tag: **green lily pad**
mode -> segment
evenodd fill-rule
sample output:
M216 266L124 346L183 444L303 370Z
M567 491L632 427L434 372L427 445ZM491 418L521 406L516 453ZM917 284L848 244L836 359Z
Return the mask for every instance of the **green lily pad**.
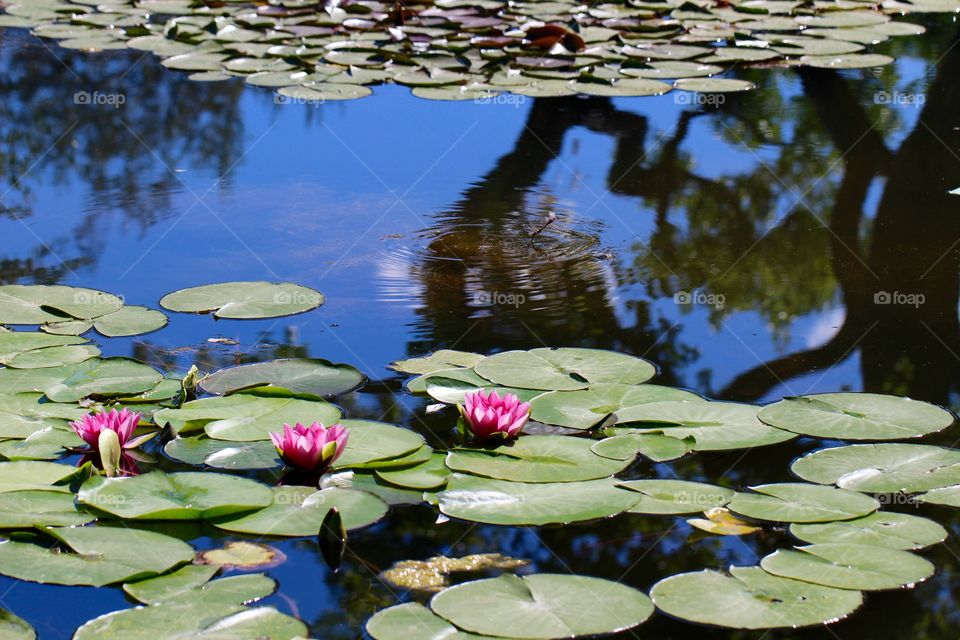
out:
M960 507L960 485L953 486L936 489L924 493L917 497L918 500L925 503L933 504L956 507Z
M847 521L816 524L792 524L789 530L793 536L805 542L817 544L829 543L864 544L903 550L916 550L945 541L948 534L947 530L933 520L913 515L893 512L877 512L865 517Z
M0 324L40 324L60 321L68 317L79 319L90 319L99 317L120 309L123 304L121 299L113 295L97 290L58 285L49 286L39 285L0 285Z
M757 416L758 408L751 405L715 402L695 402L669 401L631 406L615 412L616 428L607 430L608 435L623 435L633 433L659 433L680 439L691 438L695 439L694 450L728 450L764 446L784 442L795 438L796 434L771 427L761 422Z
M140 306L124 306L116 311L96 318L93 322L93 328L101 334L108 337L121 337L147 334L162 328L169 322L167 316L161 312Z
M25 621L6 609L0 609L0 636L8 640L36 640L36 634L33 628Z
M395 361L390 365L391 369L404 373L415 374L426 374L441 370L460 367L465 368L471 368L485 358L481 354L452 350L439 350L427 356Z
M379 469L375 471L377 476L388 483L399 486L423 490L435 489L446 484L450 471L444 463L446 455L442 453L433 453L426 462L410 467L405 467L397 469Z
M868 590L879 590L894 589L918 583L932 576L935 570L934 565L923 558L907 551L871 545L839 543L828 543L799 547L795 550L779 550L761 559L761 567L771 574L821 585L845 589Z
M735 491L723 487L702 483L677 480L646 479L620 482L618 486L637 492L639 496L639 502L628 510L632 513L653 514L668 514L672 515L698 513L708 509L725 505L734 497Z
M281 467L282 463L272 442L260 440L241 443L214 439L204 435L190 437L177 437L164 444L164 452L173 459L195 465L205 464L217 468L235 470L263 469Z
M84 441L72 431L54 426L48 426L34 432L24 439L0 442L0 455L9 460L52 460L57 459L66 454L66 448L76 448L84 446Z
M465 393L484 390L488 393L494 391L500 395L511 394L516 395L521 402L528 402L544 393L539 390L524 389L494 385L478 376L471 370L465 370L478 380L462 381L457 379L458 376L450 378L444 377L438 372L421 377L426 378L426 392L437 401L449 404L462 404L465 400ZM419 378L410 383L419 382Z
M17 355L4 363L8 367L18 369L32 369L58 367L69 364L80 363L97 357L102 352L94 345L69 345L67 346L58 346L32 350Z
M674 84L674 88L685 91L712 93L720 93L748 91L754 89L756 85L751 82L743 80L724 78L686 78L677 80Z
M187 313L212 313L215 318L246 319L256 319L288 316L309 311L324 303L324 295L310 288L288 283L261 282L236 282L208 285L184 289L164 296L160 301L160 305L168 310Z
M942 430L951 425L954 420L952 414L931 404L893 396L863 393L832 393L788 398L763 408L758 417L769 425L792 432L824 438L834 438L848 440L892 440L918 437Z
M0 368L0 392L7 394L32 392L41 393L47 388L62 381L76 372L80 364L73 364L55 367L36 369L14 369Z
M41 417L4 412L0 412L0 439L25 439L40 431L51 427L69 431L69 421L64 419Z
M20 331L8 331L0 333L0 364L9 365L33 351L49 349L59 347L80 345L89 342L85 339L72 336L59 336L36 332Z
M879 509L880 505L875 499L854 491L803 483L782 483L762 485L750 487L752 493L737 493L727 505L730 510L740 515L755 519L782 522L810 523L849 520L867 515Z
M347 445L342 454L334 464L334 468L364 467L382 461L396 459L421 449L425 444L423 437L414 431L385 423L363 420L344 420L339 423L349 429L349 437Z
M431 599L430 606L433 612L460 628L471 632L522 639L541 639L568 638L613 633L633 628L647 620L654 610L651 600L643 593L623 584L594 577L552 574L535 574L522 577L506 574L499 577L468 582L445 589Z
M626 511L636 504L640 497L635 493L617 486L618 481L608 478L579 482L535 483L522 483L458 474L452 474L449 479L446 488L437 494L440 511L450 517L477 522L512 526L525 525L567 524L573 522L606 518Z
M112 397L142 393L155 388L164 379L161 373L149 366L131 359L118 357L113 358L89 360L69 370L69 376L44 388L45 395L54 402L74 402L89 396L102 397Z
M200 602L210 605L246 605L271 595L276 589L277 585L274 580L263 574L251 574L227 577L208 581L221 568L215 565L188 565L171 574L134 583L123 584L124 591L142 603L153 605L171 602Z
M23 392L7 394L0 393L0 411L6 413L17 418L46 418L68 420L76 420L87 414L88 410L71 403L41 402L44 396L38 393ZM0 436L1 437L16 437L14 436Z
M376 522L386 514L387 506L382 500L370 493L348 489L329 488L318 491L310 487L282 486L274 489L273 504L255 513L214 523L219 528L229 531L265 536L301 537L317 535L328 511L332 508L338 508L346 529L357 529Z
M621 435L603 439L592 445L591 449L595 454L613 459L633 461L638 454L656 462L662 462L677 459L685 455L692 450L695 442L692 438L681 439L654 433L640 433Z
M474 370L482 377L502 386L548 390L572 390L588 388L591 384L605 383L638 384L645 382L655 375L657 369L648 361L625 354L609 351L575 348L541 348L528 351L508 351L486 358L475 365Z
M626 468L631 461L617 460L596 455L591 449L592 441L569 436L543 435L523 437L490 450L452 450L447 454L446 465L451 470L492 478L522 482L573 482L608 477Z
M378 612L367 621L365 628L368 634L375 640L434 640L440 638L444 640L489 640L489 636L480 636L459 630L451 624L419 603L409 602L384 609Z
M84 320L74 320L70 320L48 323L41 326L41 330L47 333L55 335L78 336L93 329L93 325L92 321Z
M434 392L448 396L455 402L462 402L462 394L469 390L492 387L491 383L477 374L472 368L449 368L422 374L408 381L405 386L410 393L427 393L431 383L435 386Z
M861 606L863 599L862 592L827 587L771 575L758 567L731 567L729 576L717 571L707 570L676 575L660 581L651 590L651 597L656 607L668 615L687 621L737 629L761 629L794 628L830 623L845 618Z
M0 529L27 528L45 526L74 526L86 524L94 520L93 516L77 509L72 495L54 491L27 490L23 491L9 491L0 493Z
M94 619L81 626L74 635L74 640L95 640L106 637L122 637L128 640L156 640L160 638L185 638L219 640L230 638L252 638L276 640L291 640L308 637L309 631L304 623L271 607L248 608L240 605L212 604L200 600L196 602L171 602L113 612Z
M340 418L340 410L328 402L285 398L260 397L244 394L236 394L228 397L205 398L188 402L178 409L165 409L154 413L154 420L158 425L169 424L175 434L186 434L204 430L208 436L222 440L241 441L268 440L270 432L281 432L284 424L300 423L309 425L316 421L328 426L336 423Z
M200 382L201 388L208 393L224 396L243 390L282 395L285 390L297 396L320 398L348 392L362 385L366 378L360 371L350 365L333 363L320 359L283 359L222 369L207 376Z
M598 424L611 414L634 405L666 401L703 401L700 397L690 392L657 385L595 384L586 389L574 391L551 391L538 396L531 404L532 411L531 418L538 422L579 429L588 429Z
M0 493L13 491L30 490L48 490L69 492L69 488L65 484L77 475L79 470L71 465L37 461L15 461L13 462L0 462Z
M53 551L33 543L8 540L0 542L0 574L22 580L52 584L100 586L157 575L192 559L194 554L193 549L180 540L156 533L128 528L88 527L51 528L45 532L61 541L69 550Z
M799 59L801 64L817 68L838 69L850 69L873 68L887 65L892 63L894 59L888 56L880 54L841 54L843 55L803 56Z
M94 475L82 485L77 496L79 502L123 519L182 520L213 518L266 507L272 503L272 492L267 486L245 478L212 472L186 472L167 474L160 470L139 476L123 478L106 478Z
M143 604L156 604L176 597L184 593L188 593L203 586L219 572L220 567L213 565L188 564L171 573L140 581L123 584L123 590L129 595Z
M822 484L835 484L841 488L876 493L919 492L960 484L960 450L927 445L882 443L876 444L852 445L820 450L803 456L792 463L791 471L805 480Z

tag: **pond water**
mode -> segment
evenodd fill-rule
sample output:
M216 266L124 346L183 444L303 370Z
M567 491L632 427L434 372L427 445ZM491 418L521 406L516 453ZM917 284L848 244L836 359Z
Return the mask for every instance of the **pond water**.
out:
M755 91L731 94L673 94L643 98L505 96L479 103L433 103L391 84L362 100L314 105L277 101L271 91L234 82L193 82L138 50L80 54L18 29L0 29L0 234L4 239L0 278L3 284L70 284L123 294L127 303L150 306L174 289L233 280L290 281L321 290L328 301L312 314L249 323L173 313L169 327L148 336L100 341L105 355L130 356L175 374L284 357L319 357L356 366L371 379L362 389L336 398L349 417L382 420L413 428L439 448L448 441L451 413L426 413L429 400L403 392L404 375L386 369L388 362L449 348L481 353L546 346L592 347L632 353L658 364L657 383L685 388L715 399L760 403L829 390L898 394L956 409L960 375L960 221L954 188L960 187L960 34L954 17L917 18L929 31L876 47L897 62L875 70L755 69L735 72L758 85ZM437 526L435 509L422 505L394 508L382 522L352 533L340 573L330 572L314 540L271 541L288 559L268 572L281 588L263 602L305 620L316 638L357 638L373 612L417 596L384 584L378 574L400 560L494 552L529 560L536 571L602 576L648 591L660 578L680 572L749 564L791 541L784 528L768 528L759 536L694 539L684 519L635 516L565 527L496 527L453 520ZM623 638L956 638L959 560L955 537L927 552L938 573L914 589L870 594L865 607L847 621L803 631L734 632L697 626L658 615ZM83 621L132 605L120 589L47 586L0 577L0 604L32 623L42 639L68 637ZM698 455L661 466L638 462L629 474L711 481L735 487L790 480L789 462L823 441L805 438L760 450ZM207 549L232 538L206 524L140 524ZM932 515L955 535L960 532L955 510L904 505L892 509ZM77 92L115 97L101 104L76 104ZM160 456L157 465L167 471L191 468ZM923 441L954 446L949 433Z

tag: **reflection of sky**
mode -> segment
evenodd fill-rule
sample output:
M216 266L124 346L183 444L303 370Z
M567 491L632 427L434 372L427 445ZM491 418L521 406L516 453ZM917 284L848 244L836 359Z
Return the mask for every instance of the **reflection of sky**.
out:
M318 313L261 323L213 322L206 318L177 317L169 329L150 340L172 347L223 334L249 343L267 327L275 331L293 324L313 355L354 363L376 376L390 360L406 355L418 283L404 282L414 261L415 232L433 224L432 214L450 208L464 188L486 173L522 132L530 104L451 104L415 99L403 88L387 87L370 99L319 106L275 105L266 90L247 90L242 99L245 153L224 183L206 166L173 166L185 186L174 189L170 210L156 212L161 222L145 230L115 215L100 231L102 245L94 270L81 269L70 282L122 293L132 303L154 305L169 290L208 282L258 279L294 281L323 290L329 300ZM556 208L570 212L575 225L602 221L601 247L611 247L626 263L640 242L646 243L654 227L654 212L634 198L607 192L614 140L576 127L568 132L560 156L551 164L535 191L556 197ZM696 371L712 370L711 387L720 388L738 373L784 353L802 348L835 317L830 310L797 319L774 339L764 320L751 312L734 313L713 327L704 308L679 308L668 298L655 303L656 313L681 327L679 342L697 347L701 356L682 374L685 385L694 385ZM72 252L69 230L84 208L110 211L111 203L91 202L83 187L74 181L53 189L44 186L48 178L41 169L25 178L35 192L29 230L15 221L0 221L9 255L25 255L41 239L63 258ZM683 146L698 174L711 178L749 173L775 156L776 150L754 149L721 138L722 126L714 118L696 119ZM648 116L647 154L658 154L657 142L670 137L680 111L689 108L669 95L654 99L614 101L617 107ZM810 390L800 381L771 393L770 399L788 392L860 387L855 361L849 359L825 375L815 376ZM642 286L625 287L616 293L621 303L647 294ZM796 80L780 81L785 104L799 90ZM682 210L670 212L670 223L683 231L687 226ZM128 348L113 344L106 351L119 354ZM784 210L792 204L789 196L779 203Z

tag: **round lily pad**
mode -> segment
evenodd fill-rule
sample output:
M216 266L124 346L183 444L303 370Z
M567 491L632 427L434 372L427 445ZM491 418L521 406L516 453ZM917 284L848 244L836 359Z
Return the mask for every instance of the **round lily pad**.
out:
M87 319L97 318L120 309L123 304L122 300L116 296L97 290L59 285L0 285L0 324L40 324L60 321L66 318Z
M160 470L139 476L120 478L106 478L94 475L82 485L77 496L80 503L124 519L185 520L211 518L263 508L271 504L273 495L268 487L249 479L212 472L187 472L167 474Z
M905 398L878 394L858 393L831 393L788 398L763 408L758 417L769 425L795 433L827 438L850 440L892 440L918 437L944 429L953 423L954 418L952 414L934 405Z
M638 454L642 455L656 462L662 462L677 459L691 451L695 441L691 438L683 440L655 433L635 433L605 438L591 446L591 450L598 455L619 460L634 460Z
M160 638L188 637L201 639L236 638L269 638L273 640L291 640L308 637L309 631L304 623L271 607L249 608L241 605L208 603L202 600L194 602L172 602L117 611L96 618L82 625L75 633L74 640L96 640L107 637L122 637L128 640L156 640Z
M255 513L214 523L218 528L235 532L266 536L285 536L290 537L315 536L319 532L324 519L331 508L337 508L347 529L354 529L369 525L383 517L387 511L387 505L377 497L367 492L348 489L329 488L318 491L311 487L281 486L274 489L273 502L270 506Z
M447 454L446 465L451 470L487 477L520 482L573 482L610 476L624 469L631 461L617 460L596 455L591 449L592 441L570 436L548 435L523 437L490 450L452 450Z
M623 584L594 577L552 574L535 574L522 577L506 574L499 577L464 583L447 589L434 596L430 603L432 611L460 628L471 632L520 639L554 639L614 633L630 629L646 621L655 610L649 598L643 593Z
M775 444L795 438L796 434L769 426L761 422L757 416L758 408L751 405L717 402L695 402L669 401L637 405L625 408L614 413L617 427L608 431L609 435L623 435L629 433L659 433L680 439L691 438L695 439L694 450L723 450L747 448Z
M489 637L469 633L460 630L419 603L409 602L384 609L378 612L368 620L365 626L367 633L375 640L433 640L440 637L446 640L482 640Z
M840 69L856 69L878 67L887 65L895 61L891 57L880 54L854 54L803 56L799 59L801 64L817 68Z
M651 597L656 607L670 616L693 622L737 629L759 629L792 628L830 623L845 618L859 608L863 601L862 592L832 588L774 576L757 567L732 567L729 575L711 570L679 574L660 581L651 590Z
M628 510L633 513L654 514L686 514L703 512L708 509L725 505L734 497L735 491L722 487L703 483L675 480L650 479L621 482L617 485L630 490L639 493L639 502Z
M748 91L755 88L755 85L751 82L743 80L724 78L685 78L677 80L674 84L674 88L685 91L712 93L720 93Z
M45 526L74 526L86 524L94 520L94 516L79 510L75 504L72 495L56 491L27 490L23 491L11 491L0 493L0 529L27 528Z
M750 493L737 493L727 505L731 511L750 518L780 522L793 522L804 523L849 520L867 515L879 509L880 505L875 499L854 491L803 483L784 483L753 486Z
M423 448L425 442L422 436L411 430L385 423L363 420L344 420L339 423L349 430L348 443L342 454L334 464L335 468L361 467L375 464L381 461L395 459Z
M176 435L196 432L202 430L211 437L223 440L241 441L268 440L270 432L281 432L284 424L302 423L308 425L318 421L328 426L336 423L340 418L340 410L328 402L286 398L262 397L244 394L236 394L226 397L205 398L188 402L178 409L165 409L154 413L154 420L158 425L169 424Z
M595 384L586 389L574 391L551 391L538 396L531 403L531 418L538 422L580 429L588 429L598 424L611 414L631 406L655 402L670 401L701 401L700 396L690 392L652 384L633 385L617 384Z
M245 365L220 370L205 377L200 383L201 388L208 393L222 396L245 390L282 395L286 392L296 395L317 398L335 395L353 390L363 384L365 376L354 367L344 364L336 364L320 359L281 359L267 362Z
M945 541L948 534L947 530L933 520L913 515L893 512L877 512L865 517L847 521L816 524L791 524L790 533L795 537L805 542L817 544L829 543L864 544L903 550L916 550Z
M44 388L45 396L55 402L74 402L89 396L102 397L112 397L142 393L155 388L164 379L161 373L149 366L128 358L117 357L113 358L89 360L70 369L67 377Z
M201 286L181 290L164 296L159 304L167 310L189 313L212 313L215 318L246 319L256 319L288 316L309 311L323 304L324 296L319 292L309 288L289 283L259 282L234 282Z
M214 565L187 564L171 573L135 582L125 583L122 588L127 594L143 604L156 604L201 587L214 577L220 568Z
M9 540L0 542L0 573L17 579L52 584L100 586L154 576L192 559L194 555L193 549L187 544L177 539L157 533L124 527L118 528L97 526L47 529L46 533L60 540L69 550L52 550L34 543Z
M81 345L89 341L80 337L50 335L45 333L26 331L8 331L0 333L0 364L9 365L26 356L31 352L60 347ZM25 368L40 368L38 367L21 367Z
M3 363L8 367L18 369L32 369L58 367L64 365L84 362L100 355L100 349L93 345L65 345L32 350L21 353Z
M446 484L450 471L444 463L446 455L442 453L434 453L426 462L410 467L383 469L375 470L377 476L388 483L399 486L423 490L435 489Z
M446 515L468 521L505 525L535 525L560 524L604 518L626 511L640 500L636 493L619 487L614 479L603 479L578 482L540 483L520 483L459 474L453 474L448 481L446 488L437 495L440 511Z
M190 437L178 437L170 440L164 446L164 452L173 459L195 465L205 464L216 468L237 470L263 469L281 467L282 463L272 442L265 440L238 442L213 439L205 435Z
M140 306L125 306L113 312L93 319L93 328L101 334L108 337L121 337L147 334L162 328L169 322L167 316L161 312Z
M68 492L69 488L65 485L78 473L78 468L65 464L37 461L15 461L0 463L0 493L12 491L29 490L51 490Z
M918 492L960 484L960 450L927 445L882 443L878 444L852 445L815 451L794 461L791 466L793 473L806 480L822 484L835 484L842 488L876 493Z
M960 507L960 485L953 485L955 486L946 487L932 490L920 495L917 499L922 502L933 504L956 507Z
M584 389L592 384L605 383L639 384L652 378L656 372L655 367L646 360L625 354L609 351L575 348L541 348L528 351L508 351L486 358L475 365L474 370L482 377L503 386L547 390L567 390Z
M427 356L395 361L390 366L393 370L411 374L425 374L445 369L456 368L471 368L484 359L484 356L476 353L451 350L439 350Z
M262 574L253 574L232 576L209 581L209 577L220 569L215 565L187 565L174 573L134 583L123 584L123 588L129 595L146 604L158 604L168 602L188 602L196 601L214 605L242 605L254 602L270 595L276 590L277 585L274 580Z
M907 551L871 545L839 543L828 543L799 547L795 550L779 550L761 559L761 567L771 574L836 588L864 590L878 590L893 589L921 582L933 575L935 569L933 564L921 557Z

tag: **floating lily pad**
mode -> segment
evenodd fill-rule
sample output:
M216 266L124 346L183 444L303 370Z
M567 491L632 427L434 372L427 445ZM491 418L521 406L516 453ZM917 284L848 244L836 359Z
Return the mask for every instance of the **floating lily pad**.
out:
M273 566L282 562L285 557L278 549L262 544L244 541L230 541L220 548L211 549L197 554L197 561L203 564L209 564L228 569L233 568L247 569Z
M750 82L743 80L724 78L685 78L677 80L674 84L674 88L685 91L689 91L711 93L723 93L749 91L757 86Z
M0 392L7 393L17 393L34 392L41 393L47 388L62 381L77 371L79 364L73 364L55 367L36 369L14 369L0 368Z
M33 543L8 540L0 542L0 573L17 579L51 584L101 586L156 575L192 559L194 554L193 549L180 540L156 533L128 528L89 527L47 529L46 533L58 539L71 550L54 551Z
M612 384L596 384L587 389L572 391L555 391L544 393L531 402L533 420L544 423L579 429L588 429L598 424L611 414L626 407L654 402L671 401L702 401L700 397L690 392L652 384L636 385Z
M435 489L444 485L450 475L450 471L444 463L446 455L442 453L434 453L426 462L410 467L395 469L380 469L375 472L378 477L391 484L421 490Z
M471 368L484 359L483 355L469 352L450 350L439 350L427 356L395 361L389 367L400 372L412 374L425 374L440 370L460 367Z
M657 462L662 462L677 459L691 451L695 443L692 438L680 439L654 433L639 433L616 436L603 439L591 446L591 450L598 455L618 460L626 460L633 461L638 454Z
M73 640L95 640L106 637L122 637L128 640L155 640L159 638L184 637L215 640L225 638L268 638L272 640L291 640L308 637L309 631L302 622L271 607L250 608L239 605L220 605L201 602L172 602L118 611L101 616L82 625L76 632Z
M101 334L108 337L121 337L147 334L162 328L169 322L167 316L161 312L140 306L124 306L116 311L96 318L93 322L93 328Z
M918 492L960 484L960 450L927 445L884 443L846 446L820 450L806 455L793 462L791 469L796 475L808 481L823 484L835 484L842 488L875 493Z
M507 351L484 359L474 366L474 370L482 377L502 386L549 390L572 390L588 388L591 384L605 383L638 384L645 382L655 375L656 369L651 363L636 357L611 351L574 348L562 348L556 349L543 348L527 351Z
M845 589L872 590L894 589L918 583L932 576L935 570L932 563L910 552L872 545L837 543L829 543L799 547L795 550L779 550L761 559L761 567L771 574L826 586Z
M462 396L466 391L484 388L490 388L494 386L487 380L481 377L472 368L449 368L422 374L408 381L405 386L412 393L427 393L430 385L434 385L434 393L450 396L445 402L462 402Z
M450 470L499 479L521 482L572 482L601 478L613 475L628 466L630 461L617 460L596 455L591 449L592 441L568 436L543 435L539 436L527 436L487 451L469 450L452 450L447 454L446 465Z
M13 491L30 490L70 491L65 484L77 475L79 470L71 465L37 461L16 461L12 462L0 462L0 493Z
M859 608L863 601L862 594L858 591L831 588L771 575L758 567L732 567L729 575L710 570L675 575L660 581L651 589L651 597L656 607L670 616L693 622L737 629L758 629L795 628L829 623L845 618Z
M309 487L281 486L274 489L273 504L253 514L214 523L217 527L225 530L256 535L296 537L317 535L330 508L337 508L341 515L345 528L354 529L369 525L383 517L387 511L387 505L373 494L349 489L330 488L318 491Z
M165 409L154 413L154 419L158 425L169 424L176 434L186 434L203 430L211 437L224 440L240 441L269 440L269 433L282 431L283 424L301 423L308 425L316 421L328 426L336 423L340 417L340 411L333 405L327 402L285 398L260 397L244 394L237 394L227 397L205 398L188 402L178 409Z
M840 69L853 69L870 68L884 66L891 63L895 60L889 56L878 54L845 54L831 56L827 55L823 56L802 56L800 59L801 64L817 68Z
M177 437L164 444L164 452L173 459L195 465L205 464L217 468L235 470L263 469L281 467L282 463L272 442L262 440L246 442L237 442L213 439L205 435L190 437Z
M648 479L619 482L619 486L638 493L639 501L628 510L633 513L654 514L688 514L701 512L714 507L720 507L728 503L735 495L735 491L722 487L703 483L675 480Z
M374 464L379 461L395 459L421 449L425 443L423 437L414 431L385 423L363 420L344 420L339 423L349 430L348 443L342 454L334 464L335 468L361 467Z
M178 590L171 580L186 569L197 569L202 571L219 570L218 566L204 565L188 565L174 573L140 582L124 584L124 591L146 604L158 604L166 602L200 602L210 605L246 605L271 595L276 589L277 585L275 581L263 574L253 574L225 577ZM152 584L157 581L165 581L162 585Z
M94 520L93 516L79 510L76 506L72 495L53 491L27 491L9 491L0 493L0 528L5 529L47 526L73 526L86 524Z
M927 492L917 497L919 501L927 503L947 506L960 507L960 485L954 485L954 486L935 489Z
M610 479L591 480L582 482L532 483L512 482L459 474L455 474L450 477L446 488L437 495L441 512L451 517L483 523L506 525L535 525L560 524L604 518L626 511L640 500L637 494L617 486L617 481Z
M125 583L122 588L127 594L143 604L156 604L201 587L214 577L221 568L213 565L188 564L169 574L164 575L136 582Z
M0 364L8 365L26 357L31 352L69 346L81 345L87 342L84 338L69 336L59 336L43 333L24 331L8 331L0 333ZM34 367L21 367L25 368L36 368Z
M365 627L368 634L375 640L433 640L440 638L447 640L485 640L490 637L468 633L460 630L419 603L409 602L381 610L368 620Z
M511 394L516 395L521 402L528 402L544 393L539 390L524 389L494 385L478 376L471 370L464 370L470 374L450 378L441 376L442 372L437 372L424 376L426 385L426 392L437 401L449 404L462 404L465 400L466 393L484 390L488 393L495 391L500 395ZM420 378L410 382L409 388L414 388L419 385ZM460 377L467 377L467 375L478 380L461 381L456 378Z
M0 285L0 324L38 324L61 321L67 318L84 319L96 318L118 310L123 304L121 299L113 295L97 290L58 285L49 286L41 285Z
M36 640L36 634L32 627L25 621L6 609L0 609L0 636L8 640Z
M857 492L803 483L783 483L753 486L750 493L736 493L727 506L731 511L750 518L780 522L812 523L854 519L867 515L879 509L880 505L875 499Z
M57 459L66 454L66 448L78 448L84 446L84 442L71 430L64 429L57 426L48 426L34 432L24 439L0 442L0 455L9 460L52 460Z
M159 303L167 310L189 313L212 313L215 318L250 319L281 317L306 312L324 304L324 295L310 288L288 283L236 282L208 285L184 289L164 296Z
M476 633L526 639L568 638L613 633L630 629L644 622L653 614L654 606L645 594L623 584L593 577L555 574L535 574L522 577L508 575L465 583L449 588L434 596L430 603L432 611L462 629ZM496 610L497 616L489 615Z
M205 392L223 396L243 390L252 390L256 392L283 395L285 391L298 396L321 398L351 391L364 383L366 377L354 367L344 364L336 364L320 359L283 359L222 369L207 376L199 383Z
M58 367L64 365L84 362L100 355L100 349L93 345L70 345L66 346L58 346L31 350L17 355L4 363L7 367L19 369L32 369Z
M267 486L245 478L212 472L187 472L167 474L159 470L143 475L124 478L105 478L93 475L80 489L77 498L80 503L124 519L175 520L186 520L218 517L268 507L272 502L273 495Z
M630 433L659 433L680 439L691 438L695 439L694 450L722 450L746 448L769 445L787 441L796 437L793 433L771 427L761 422L757 416L757 407L751 405L714 402L694 402L670 401L631 406L618 411L614 415L617 427L608 431L609 435L622 435Z
M865 517L847 521L818 524L791 524L790 533L795 537L805 542L817 544L829 543L864 544L903 550L915 550L939 543L946 539L948 533L942 526L930 519L912 515L893 512L878 512Z
M834 438L848 440L892 440L918 437L944 429L954 422L953 414L931 404L893 396L863 393L831 393L788 398L763 408L759 414L760 419L769 425L796 433L826 438Z
M44 388L45 395L54 402L74 402L89 396L102 397L112 397L139 394L153 389L165 379L161 373L149 366L131 359L113 358L89 360L70 369L67 377Z

